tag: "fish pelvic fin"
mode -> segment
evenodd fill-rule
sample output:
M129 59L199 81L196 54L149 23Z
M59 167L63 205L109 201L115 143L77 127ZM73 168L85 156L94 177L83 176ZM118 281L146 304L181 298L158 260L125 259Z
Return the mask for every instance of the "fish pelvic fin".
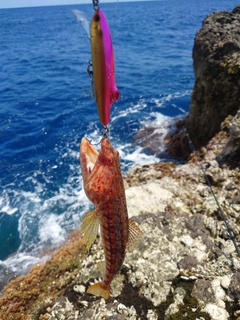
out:
M101 282L99 282L97 283L92 285L87 289L87 293L88 293L92 294L96 296L100 296L104 298L106 301L109 297L110 295L110 287L106 288L103 287Z
M98 215L97 210L92 210L88 212L87 212L82 219L82 223L80 227L80 231L83 235L83 241L86 245L87 246L87 250L89 251L91 246L96 238L98 233L99 225L99 219Z
M139 227L130 219L128 221L128 226L129 230L127 246L126 248L129 252L133 250L140 241L143 235L143 233Z

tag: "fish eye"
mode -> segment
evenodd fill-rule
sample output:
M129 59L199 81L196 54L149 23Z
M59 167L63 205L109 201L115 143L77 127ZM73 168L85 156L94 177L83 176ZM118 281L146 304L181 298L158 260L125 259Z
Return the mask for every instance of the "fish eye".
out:
M99 22L100 20L100 15L98 14L97 13L94 17L95 22Z

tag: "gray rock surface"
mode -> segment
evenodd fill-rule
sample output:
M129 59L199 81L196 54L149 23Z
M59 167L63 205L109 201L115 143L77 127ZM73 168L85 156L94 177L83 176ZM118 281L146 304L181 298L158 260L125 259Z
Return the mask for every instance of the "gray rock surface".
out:
M217 158L218 162L223 163L229 162L232 165L238 165L240 162L240 109L239 109L236 115L232 120L230 123L229 133L229 137L227 142L224 148Z
M199 148L207 144L208 142L220 129L221 124L228 115L235 116L239 109L240 93L239 87L240 71L240 35L239 31L240 27L240 4L231 12L224 11L212 13L204 19L202 27L198 32L194 41L193 54L193 61L195 77L195 83L191 99L189 114L185 122L181 125L187 129L195 148ZM186 137L182 131L168 138L168 151L171 155L179 157L187 158L191 152ZM232 129L231 135L236 142L236 134L239 141L239 131ZM229 156L233 152L228 149L233 146L229 143L227 153Z
M97 262L104 259L103 251L99 239L93 245L89 254L82 262L78 275L65 291L63 298L59 298L43 317L50 320L61 319L152 319L169 320L178 319L202 319L223 320L232 319L236 320L240 311L240 259L221 219L214 199L207 185L198 162L193 157L190 163L179 165L175 165L171 163L161 163L136 167L125 177L129 188L126 190L129 213L142 229L144 235L138 246L126 256L123 266L119 274L113 281L111 298L107 301L90 295L85 292L88 286L100 278L100 274L97 268ZM206 149L202 164L213 183L213 188L232 228L238 244L240 243L240 227L239 222L240 204L237 197L240 191L240 172L238 168L220 167L215 159L217 153L221 152L222 142L216 136Z

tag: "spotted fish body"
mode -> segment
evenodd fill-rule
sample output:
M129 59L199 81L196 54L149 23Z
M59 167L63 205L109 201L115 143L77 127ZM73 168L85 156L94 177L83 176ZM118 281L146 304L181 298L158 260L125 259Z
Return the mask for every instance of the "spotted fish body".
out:
M88 249L96 238L99 224L100 224L101 235L105 258L105 263L100 263L99 268L102 272L103 276L102 282L97 283L89 287L87 292L107 299L110 294L110 284L113 279L120 269L124 260L127 247L130 247L141 235L140 229L128 217L124 186L121 171L118 151L113 148L107 138L103 139L100 153L97 152L87 140L83 138L81 143L80 152L81 167L82 171L85 192L90 201L96 205L96 209L91 211L87 212L82 221L81 230Z
M97 9L94 14L91 21L90 28L90 37L92 57L93 72L94 84L94 89L96 96L96 100L100 121L103 125L107 125L110 120L110 110L112 105L114 101L119 99L120 94L116 86L115 78L114 63L114 54L111 36L108 24L105 15L101 9Z

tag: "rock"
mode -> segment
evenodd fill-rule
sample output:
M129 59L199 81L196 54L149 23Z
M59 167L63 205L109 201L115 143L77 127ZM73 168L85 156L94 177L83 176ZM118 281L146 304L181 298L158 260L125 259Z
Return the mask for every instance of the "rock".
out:
M232 242L227 235L226 227L218 211L214 198L207 185L198 161L193 158L187 164L158 163L141 166L132 169L126 176L128 187L126 191L129 213L142 230L144 235L138 247L126 255L123 267L112 283L112 291L110 299L106 301L85 293L88 286L102 277L97 267L97 262L105 259L99 237L87 255L78 232L76 230L77 240L63 251L63 247L45 266L40 266L28 275L12 281L0 300L0 318L4 315L6 320L10 320L13 313L16 320L83 319L168 319L176 319L183 314L192 319L216 319L219 315L224 319L233 316L232 310L240 310L237 302L240 298L239 282L240 261ZM212 187L236 237L240 236L239 213L240 173L238 168L232 168L225 165L220 168L215 159L216 155L215 150L222 151L222 141L220 133L210 141L202 160L202 165L214 183ZM21 317L23 306L28 306ZM12 304L13 298L16 304Z
M174 292L174 302L171 304L169 306L165 313L166 320L167 319L172 319L171 315L176 313L179 312L179 305L182 305L184 302L184 298L186 294L186 292L182 287L178 287Z
M184 125L196 149L206 145L211 138L219 132L222 123L226 117L235 115L239 109L240 92L239 89L240 67L240 35L238 31L240 28L240 15L239 11L240 4L231 12L215 12L206 17L203 22L202 27L198 32L194 41L193 54L194 73L196 78L191 100L189 114ZM187 158L192 151L189 147L189 142L184 130L179 131L169 139L167 150L171 156ZM226 148L221 156L221 159L231 156L239 156L239 124L232 127L231 137ZM237 146L234 147L234 141L238 142Z
M211 281L209 280L202 279L198 279L195 283L192 293L192 296L196 297L199 301L200 304L206 305L207 302L215 302L215 297L213 289L211 285Z
M234 166L238 166L240 162L240 110L239 110L234 118L232 119L231 124L229 131L229 137L227 142L221 153L217 156L217 160L221 163L229 163Z
M78 274L72 284L73 290L65 290L64 303L70 307L63 308L62 300L57 300L50 313L51 317L57 313L59 319L64 319L75 314L84 319L140 319L172 319L183 313L189 317L210 319L208 315L213 319L225 319L229 316L225 301L231 301L230 295L234 294L233 287L237 285L239 279L234 274L224 255L219 256L214 263L208 258L210 245L215 246L211 239L211 234L205 230L203 217L201 215L188 217L184 214L175 215L171 214L158 213L136 216L134 219L140 226L144 234L143 238L138 247L126 256L120 276L120 281L114 280L112 286L112 297L107 301L87 294L82 290L89 285L88 279L92 277L96 278L100 275L95 262L103 259L103 251L99 242L93 245L87 259L84 260ZM227 289L227 294L223 289L224 285ZM193 227L197 225L198 231Z
M74 308L73 306L66 297L60 297L56 302L51 311L48 319L51 320L59 319L62 320L78 320L79 318L79 311L77 310L73 310Z
M142 213L153 212L164 211L166 207L168 201L174 196L171 192L167 190L162 188L158 181L153 181L145 185L133 187L126 190L127 203L128 207L129 215L134 216L138 215ZM139 200L136 202L136 198Z
M160 126L144 126L139 130L134 138L135 141L145 148L146 148L160 158L170 158L166 151L166 143L169 139L170 135L174 133L176 130L180 130L185 123L185 119L181 116L177 117L172 119L173 120L167 119L166 123L164 123Z
M233 274L230 284L228 288L228 293L231 298L235 299L240 300L240 271L237 271L237 272Z
M179 269L187 270L193 268L195 268L198 264L198 259L195 257L191 256L187 256L185 257L179 261L178 265Z
M227 311L226 310L211 303L208 303L202 310L210 315L212 320L227 320L229 319L229 315Z
M73 287L74 291L75 291L79 293L84 293L86 289L85 286L81 285L76 285L75 287L74 285L74 289Z
M219 278L217 278L213 280L211 284L212 287L214 292L215 300L216 305L220 307L225 309L225 304L224 300L226 300L226 296L225 292L222 287L221 284L221 279Z
M224 289L228 289L229 286L231 281L231 277L230 277L227 275L226 275L222 277L221 280L221 285Z

